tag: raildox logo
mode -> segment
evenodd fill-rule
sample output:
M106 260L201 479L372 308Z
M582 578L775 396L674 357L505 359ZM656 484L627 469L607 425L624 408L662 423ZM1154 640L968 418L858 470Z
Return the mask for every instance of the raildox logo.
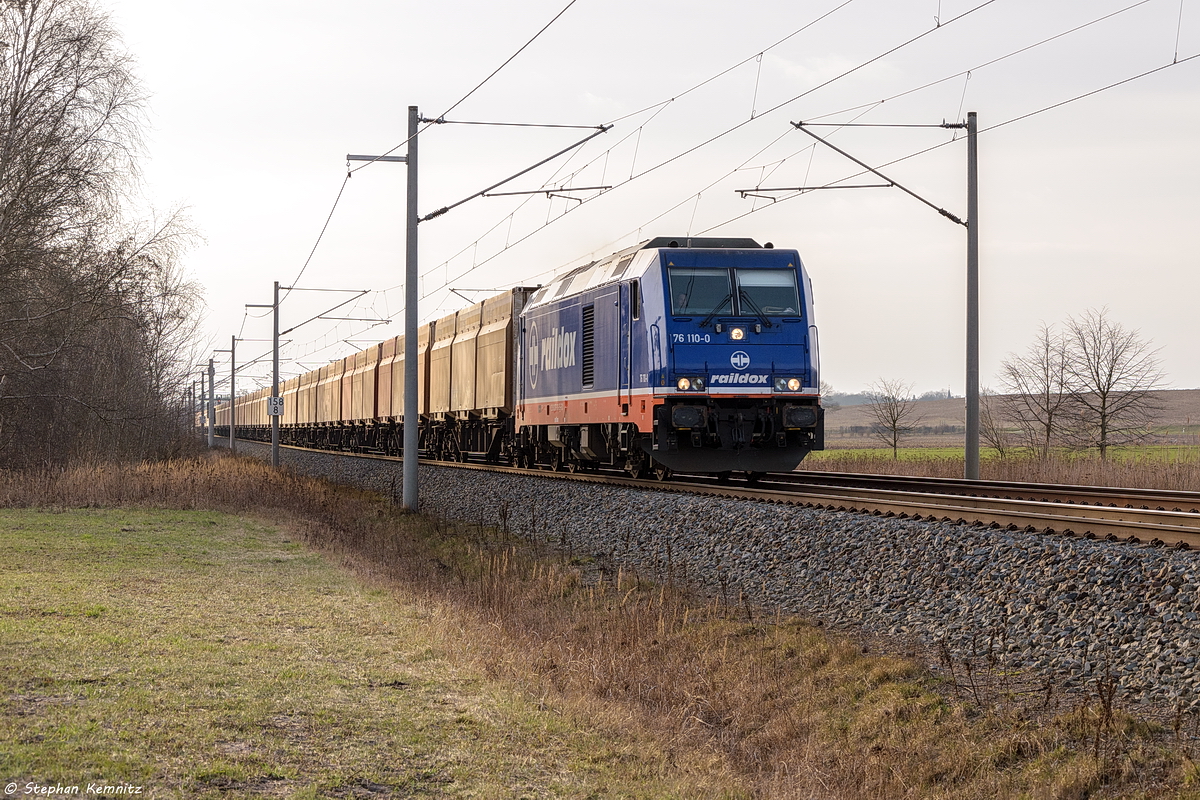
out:
M742 370L746 369L751 364L751 357L744 351L739 350L733 353L730 359L731 364L735 369Z
M720 385L767 385L769 376L765 374L760 375L743 373L728 373L726 374L712 374L709 378L709 384L713 386Z
M563 328L553 327L548 336L539 338L536 323L532 323L528 348L528 373L531 387L535 387L540 373L576 366L576 351L577 331L567 331Z

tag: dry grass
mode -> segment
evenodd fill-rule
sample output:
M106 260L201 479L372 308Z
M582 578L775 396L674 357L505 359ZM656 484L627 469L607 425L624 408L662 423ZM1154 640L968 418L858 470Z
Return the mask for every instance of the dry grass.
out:
M224 510L262 515L300 531L308 543L428 610L429 631L451 662L478 668L499 684L520 687L525 695L610 735L613 745L594 752L597 765L627 760L630 736L661 756L661 769L691 787L685 797L838 798L969 798L1200 797L1188 742L1135 721L1101 698L1018 697L1007 681L991 681L992 690L958 694L915 661L866 652L862 646L795 619L769 619L744 604L697 601L687 593L555 551L544 536L518 540L509 533L402 515L381 498L269 469L255 461L215 458L183 463L86 470L37 477L9 476L0 481L0 505L136 505Z

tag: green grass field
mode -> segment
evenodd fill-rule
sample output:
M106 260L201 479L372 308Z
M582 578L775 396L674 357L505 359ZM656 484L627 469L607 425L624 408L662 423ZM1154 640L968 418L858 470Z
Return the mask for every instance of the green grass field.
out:
M269 525L217 513L119 510L66 512L0 511L0 699L0 780L24 793L28 784L86 788L88 783L141 786L148 797L352 796L525 797L681 796L655 777L661 765L653 756L581 729L446 661L428 638L428 611L400 604L392 593L364 586Z

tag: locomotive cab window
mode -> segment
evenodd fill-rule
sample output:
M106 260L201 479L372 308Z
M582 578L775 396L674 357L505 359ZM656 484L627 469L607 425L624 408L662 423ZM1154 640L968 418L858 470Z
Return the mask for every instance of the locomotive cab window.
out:
M630 301L631 315L633 319L640 319L641 306L640 287L640 281L635 279L630 284Z
M796 280L796 272L791 269L736 269L739 304L743 314L759 313L769 316L797 316L801 313Z
M731 286L729 271L724 269L715 269L670 267L669 278L672 302L672 314L677 315L703 315L733 312L733 294Z

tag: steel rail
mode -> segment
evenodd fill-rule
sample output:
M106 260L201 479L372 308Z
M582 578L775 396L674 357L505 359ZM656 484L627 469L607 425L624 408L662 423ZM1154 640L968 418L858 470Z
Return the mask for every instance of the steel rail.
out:
M818 489L799 488L794 484L787 489L737 489L726 496L795 502L837 510L910 517L1038 532L1082 535L1088 537L1200 547L1200 515L1184 512L1071 504L1049 501L1009 500L1000 498L856 488L822 487ZM720 494L718 488L710 487L705 493Z
M1200 492L1119 487L1048 484L1026 482L968 481L962 479L849 473L838 473L800 470L793 473L769 475L764 481L774 483L904 490L909 491L932 491L942 494L964 494L972 496L1011 499L1040 500L1050 502L1105 506L1118 505L1133 508L1182 511L1200 515Z

